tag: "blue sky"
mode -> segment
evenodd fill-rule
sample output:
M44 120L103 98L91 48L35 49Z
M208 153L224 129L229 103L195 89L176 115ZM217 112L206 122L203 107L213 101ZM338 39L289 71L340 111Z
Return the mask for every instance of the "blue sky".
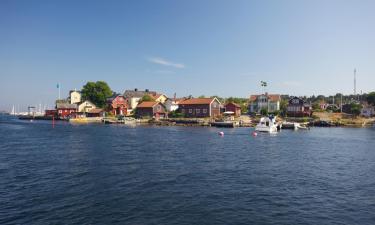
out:
M333 94L340 92L348 94L353 92L353 70L357 67L357 89L366 92L375 90L375 1L316 0L272 1L224 1L212 0L166 1L162 0L148 1L33 1L1 0L0 5L0 109L10 110L12 103L22 107L39 103L51 105L57 96L56 83L60 81L63 95L67 95L68 90L81 87L87 81L106 80L114 91L122 92L126 89L147 88L171 95L212 95L245 97L261 91L260 80L268 81L268 92L294 95Z

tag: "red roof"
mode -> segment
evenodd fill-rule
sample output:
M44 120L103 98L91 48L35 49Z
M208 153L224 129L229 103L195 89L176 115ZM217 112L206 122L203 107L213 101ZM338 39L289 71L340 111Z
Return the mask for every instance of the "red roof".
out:
M278 94L269 94L265 95L269 97L267 98L271 101L277 101L281 100L281 96ZM250 97L250 101L256 101L256 100L258 97L263 95L264 97L264 94L260 95L251 95Z
M230 104L235 106L236 107L241 108L241 106L239 104L231 102L228 103L224 106L230 105Z
M180 102L177 104L186 105L192 105L211 104L211 102L213 102L215 98L190 98L192 99L187 99Z
M159 103L157 102L149 101L145 101L137 105L137 108L151 108L157 104Z

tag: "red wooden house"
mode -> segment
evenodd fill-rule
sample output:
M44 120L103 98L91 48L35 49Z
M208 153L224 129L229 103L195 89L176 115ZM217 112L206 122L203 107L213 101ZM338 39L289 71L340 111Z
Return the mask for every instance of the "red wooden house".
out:
M120 95L115 95L110 98L107 99L107 105L108 111L112 113L114 115L127 115L128 104L124 96Z
M76 116L77 109L77 105L76 104L62 103L57 103L56 105L57 117L60 118L64 119L71 118Z
M158 102L149 102L145 101L137 105L136 112L136 116L139 118L144 118L146 117L153 118L153 117L157 119L162 118L166 118L167 116L166 109L164 105L162 103Z
M306 116L308 117L312 115L312 109L311 105L306 103L302 98L296 97L291 97L288 102L287 111L287 115L291 117L302 117Z
M241 107L240 105L235 103L230 102L228 103L224 106L225 108L225 112L231 112L235 113L232 115L237 116L241 116Z
M219 102L217 98L190 98L192 99L187 99L180 102L179 103L179 112L183 113L185 117L215 117L220 115L221 114L220 107L221 103Z

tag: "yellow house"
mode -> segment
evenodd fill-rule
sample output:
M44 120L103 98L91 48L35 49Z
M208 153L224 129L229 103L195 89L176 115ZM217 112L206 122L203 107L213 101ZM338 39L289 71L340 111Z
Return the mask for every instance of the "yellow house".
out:
M92 110L92 109L96 109L97 107L91 102L87 100L78 104L78 112L82 112L86 113Z
M150 96L154 98L156 102L165 103L165 102L168 98L166 95L162 94L157 94L152 96Z

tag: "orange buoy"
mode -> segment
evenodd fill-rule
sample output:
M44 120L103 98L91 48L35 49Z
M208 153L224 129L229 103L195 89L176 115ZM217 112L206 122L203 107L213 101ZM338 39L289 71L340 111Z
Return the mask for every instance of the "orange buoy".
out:
M252 131L252 136L254 136L254 137L258 135L258 133L254 131L253 133Z

